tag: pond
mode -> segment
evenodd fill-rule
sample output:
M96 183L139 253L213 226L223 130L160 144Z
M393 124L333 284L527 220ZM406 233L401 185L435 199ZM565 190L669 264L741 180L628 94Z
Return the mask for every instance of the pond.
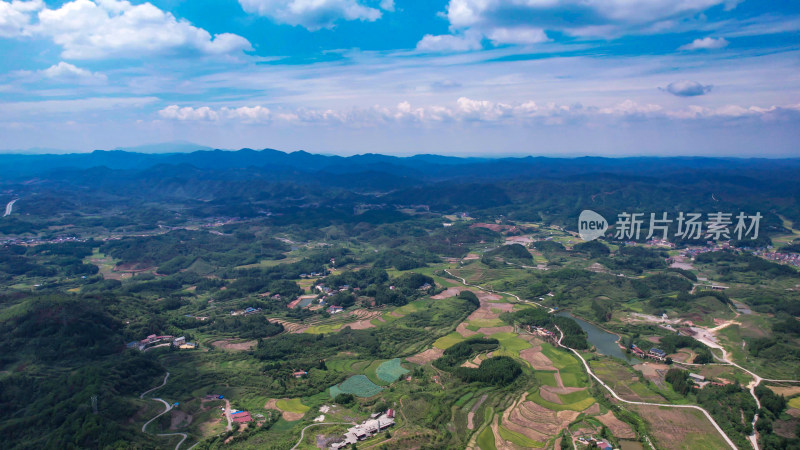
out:
M583 330L587 333L589 343L597 348L597 353L609 356L628 361L635 359L621 349L617 343L618 339L617 335L605 331L595 325L573 316L569 312L558 312L558 316L569 317L576 321Z

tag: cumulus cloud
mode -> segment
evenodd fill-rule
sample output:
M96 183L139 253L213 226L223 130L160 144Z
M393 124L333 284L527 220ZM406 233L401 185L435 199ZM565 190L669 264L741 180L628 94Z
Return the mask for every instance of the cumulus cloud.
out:
M708 37L700 39L696 39L690 43L679 47L679 50L689 51L698 50L709 50L720 49L726 47L729 43L726 39L722 38L717 38Z
M42 0L22 1L14 0L10 2L0 1L0 37L15 37L25 35L27 28L30 24L33 14L43 8L44 4Z
M185 20L179 19L149 3L134 5L127 1L115 0L75 0L65 3L56 9L49 9L39 0L26 2L16 1L10 3L0 0L0 35L11 36L30 35L47 37L63 48L62 57L70 59L92 59L110 57L130 58L143 55L170 54L189 52L205 55L230 54L252 49L250 43L244 38L234 34L224 33L213 36L205 30L194 26ZM35 13L38 23L30 20Z
M562 105L553 103L539 104L533 101L517 102L498 102L460 97L451 105L413 106L405 100L393 107L377 106L344 110L303 108L292 110L279 109L274 110L261 106L228 107L214 108L206 106L197 107L172 105L160 110L157 114L164 119L183 121L202 121L220 123L262 123L302 125L331 125L353 127L368 127L385 125L389 123L427 125L435 125L445 123L510 123L527 124L535 122L547 125L562 124L570 122L658 119L687 120L712 119L730 120L745 117L757 117L768 118L787 113L800 114L800 105L787 105L770 107L727 105L714 108L695 106L674 110L667 109L661 105L626 100L617 104L605 106Z
M496 44L534 44L548 41L549 39L543 29L537 28L520 27L510 28L502 27L493 29L487 33L487 38Z
M302 26L312 31L327 28L332 28L338 20L348 20L374 21L382 17L381 9L366 6L358 0L239 0L240 4L245 11L249 13L267 17L279 23ZM378 6L382 9L388 11L394 11L394 0L382 0Z
M480 36L473 33L469 33L465 35L458 36L454 35L433 35L427 34L419 41L416 47L418 51L425 52L461 52L481 49L482 47Z
M711 91L713 85L703 85L697 82L688 80L683 80L668 84L665 88L659 88L662 90L679 97L691 97L704 95Z
M62 61L40 72L47 78L60 81L84 83L88 84L103 83L107 82L107 78L104 74L98 73L94 73L90 71Z
M547 41L547 31L553 31L578 37L603 38L617 36L627 31L639 33L659 33L674 27L685 19L689 19L709 8L724 4L727 9L735 8L738 0L524 0L450 0L443 15L448 19L452 31L456 34L470 30L488 38L493 44L533 44Z

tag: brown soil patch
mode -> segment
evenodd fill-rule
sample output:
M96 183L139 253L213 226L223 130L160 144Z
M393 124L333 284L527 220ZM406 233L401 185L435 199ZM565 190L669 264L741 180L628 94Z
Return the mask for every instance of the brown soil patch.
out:
M268 318L269 321L279 323L284 326L285 331L289 333L301 333L305 331L309 326L287 321L283 319L275 318Z
M590 407L583 411L584 414L589 415L595 415L600 413L601 411L600 405L596 402L590 406Z
M219 340L219 341L210 342L212 346L218 348L225 350L238 351L245 351L250 350L255 347L258 342L254 340L248 341Z
M635 439L636 434L630 425L620 420L610 411L603 415L596 417L600 422L607 426L614 436L618 438L629 439Z
M564 411L556 412L543 407L531 401L524 400L528 393L524 393L516 404L504 412L502 422L504 427L512 431L522 434L531 439L541 442L547 442L556 435L580 414L574 411Z
M423 365L437 359L443 355L444 350L436 348L431 348L415 355L406 358L406 360L412 363Z
M347 326L354 330L359 330L371 328L376 326L372 324L370 320L361 320L356 322L346 324L342 327Z
M470 330L466 327L468 326L467 322L462 322L457 326L456 331L460 334L465 337L469 337L478 334L478 332Z
M474 417L475 413L481 405L487 398L489 394L484 394L474 405L470 412L468 413L467 422L467 428L471 430L474 429Z
M629 405L633 410L637 411L642 418L648 422L651 436L654 440L657 447L672 450L684 449L686 441L692 438L688 435L713 435L718 438L720 443L724 442L712 424L703 416L701 412L687 409L636 405Z
M653 379L660 379L661 375L657 371L665 372L669 370L669 366L665 364L661 364L648 362L646 363L638 364L633 366L634 369L642 372L646 378Z
M793 408L789 408L786 413L793 417L800 417L800 409Z
M552 403L559 404L563 404L562 400L558 396L556 393L551 391L548 386L542 386L539 391L539 395L545 400Z
M192 423L193 416L182 411L175 409L171 409L171 423L169 429L172 430L177 430L179 426L183 423L185 427Z
M436 295L431 297L433 299L439 300L448 298L456 296L461 292L460 288L451 287L440 293Z
M798 394L800 394L800 386L766 386L771 390L778 395L783 395L788 398Z
M272 409L276 410L281 411L283 419L287 421L294 421L302 419L305 414L284 411L277 407L277 399L269 399L265 405L265 409ZM283 400L289 400L288 398Z
M509 326L492 327L480 328L477 332L488 336L493 334L501 332L514 332L514 327L509 325Z
M520 357L529 363L536 370L555 371L557 370L550 359L541 352L541 346L534 341L532 341L532 347L520 351Z

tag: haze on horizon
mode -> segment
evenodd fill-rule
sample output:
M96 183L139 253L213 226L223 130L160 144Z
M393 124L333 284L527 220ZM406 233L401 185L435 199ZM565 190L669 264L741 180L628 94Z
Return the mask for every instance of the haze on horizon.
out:
M88 0L0 0L0 152L39 148L84 151L142 146L160 142L188 141L214 148L271 148L347 155L366 152L388 154L603 156L682 155L800 157L800 6L795 2L759 2L752 0L639 0L627 2L575 1L438 0L427 2L391 0L211 0L205 2Z

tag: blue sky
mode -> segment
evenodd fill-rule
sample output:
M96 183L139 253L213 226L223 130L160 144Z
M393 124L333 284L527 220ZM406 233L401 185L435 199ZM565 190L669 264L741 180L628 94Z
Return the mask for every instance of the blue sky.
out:
M665 155L800 156L800 2L739 0L251 0L158 1L78 0L64 1L0 0L0 151L40 148L86 151L180 140L221 148L271 148L345 154L370 152L394 154L430 153L476 155Z

